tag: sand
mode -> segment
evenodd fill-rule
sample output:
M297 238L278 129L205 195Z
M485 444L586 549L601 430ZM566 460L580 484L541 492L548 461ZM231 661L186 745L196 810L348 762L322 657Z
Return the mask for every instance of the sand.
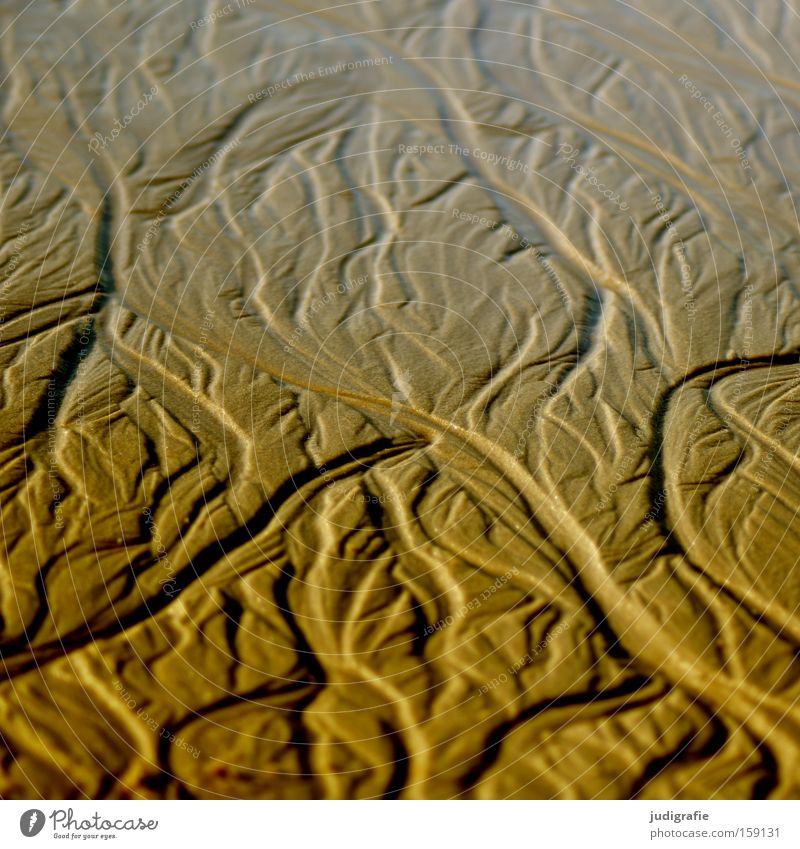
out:
M795 798L800 790L798 499L800 495L800 271L797 206L800 17L782 2L504 2L363 2L340 6L267 0L83 3L4 4L0 26L2 92L1 325L0 797L9 798Z

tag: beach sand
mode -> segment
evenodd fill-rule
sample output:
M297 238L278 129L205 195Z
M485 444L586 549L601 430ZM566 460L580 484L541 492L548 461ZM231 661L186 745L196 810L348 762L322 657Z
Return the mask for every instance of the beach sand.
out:
M498 0L360 2L327 8L308 2L44 2L0 14L2 91L0 300L2 564L0 568L0 795L4 798L795 798L800 790L798 500L800 496L800 262L797 211L800 17L783 2L509 2Z

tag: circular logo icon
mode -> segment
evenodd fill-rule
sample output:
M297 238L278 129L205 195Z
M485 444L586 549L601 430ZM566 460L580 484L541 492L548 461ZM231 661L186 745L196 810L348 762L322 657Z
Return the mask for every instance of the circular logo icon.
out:
M20 829L23 835L30 837L38 835L45 825L45 815L41 810L35 809L31 809L22 814L20 821Z

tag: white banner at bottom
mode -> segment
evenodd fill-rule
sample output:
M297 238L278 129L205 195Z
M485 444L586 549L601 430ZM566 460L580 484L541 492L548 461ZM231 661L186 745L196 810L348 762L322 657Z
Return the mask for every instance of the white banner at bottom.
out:
M0 847L26 847L92 843L121 847L223 847L227 849L274 846L283 849L376 849L415 849L420 846L465 849L529 849L584 846L640 849L644 847L765 847L800 847L800 801L715 801L711 802L537 801L356 801L96 801L47 802L33 801L0 801Z

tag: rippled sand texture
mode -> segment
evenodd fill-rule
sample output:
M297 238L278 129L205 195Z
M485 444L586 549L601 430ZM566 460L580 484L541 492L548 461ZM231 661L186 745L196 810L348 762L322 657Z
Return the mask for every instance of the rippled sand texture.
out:
M7 1L1 22L2 90L2 570L0 574L0 795L7 797L702 797L797 796L800 751L798 573L800 278L797 208L800 14L782 2L558 2L539 6L502 0L364 2L321 10L306 2L41 2L24 11Z

